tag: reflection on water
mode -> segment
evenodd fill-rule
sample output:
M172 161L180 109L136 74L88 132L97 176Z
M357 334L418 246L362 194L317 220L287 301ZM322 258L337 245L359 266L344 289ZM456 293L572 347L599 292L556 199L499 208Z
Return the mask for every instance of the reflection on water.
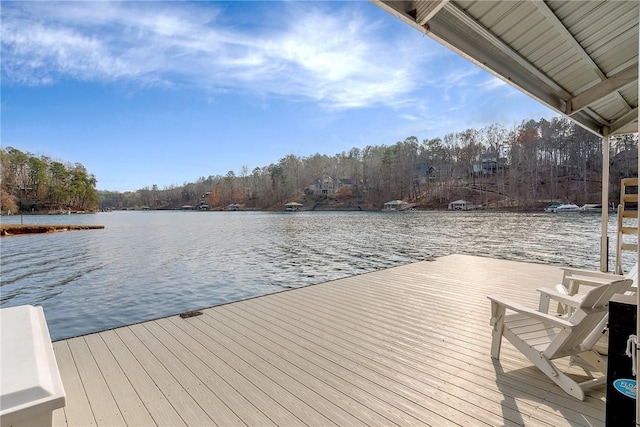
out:
M24 223L105 224L105 230L76 231L51 234L8 237L1 239L1 276L0 303L5 307L26 304L43 305L52 337L58 339L274 292L288 288L303 286L449 254L458 253L596 269L599 265L600 220L598 215L578 214L570 215L476 212L410 212L402 213L364 212L215 212L152 211L148 212L120 212L64 216L24 216ZM610 220L611 260L615 252L615 221ZM3 223L20 222L20 217L4 217ZM626 269L633 263L634 254L625 259Z

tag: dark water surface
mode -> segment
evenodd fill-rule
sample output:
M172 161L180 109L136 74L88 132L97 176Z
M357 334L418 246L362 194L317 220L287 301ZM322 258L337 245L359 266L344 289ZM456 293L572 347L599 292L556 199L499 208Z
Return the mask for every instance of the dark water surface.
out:
M403 213L365 212L222 212L148 211L52 216L24 216L24 223L104 224L105 230L72 231L51 234L4 237L0 242L0 304L5 307L27 304L44 306L51 334L54 340L275 292L292 287L299 287L454 253L595 269L599 268L600 216L587 214L570 214L470 212L407 212ZM615 217L609 221L611 267L615 253ZM20 216L2 217L2 223L20 223ZM631 253L625 263L627 270L634 259Z

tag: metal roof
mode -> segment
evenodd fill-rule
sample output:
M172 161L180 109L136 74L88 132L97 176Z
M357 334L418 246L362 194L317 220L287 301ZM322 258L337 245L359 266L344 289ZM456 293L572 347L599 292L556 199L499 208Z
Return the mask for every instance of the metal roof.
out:
M640 2L636 0L594 1L491 0L477 1L449 0L370 0L375 4L546 105L557 112L571 118L589 130L600 135L638 132L638 37Z

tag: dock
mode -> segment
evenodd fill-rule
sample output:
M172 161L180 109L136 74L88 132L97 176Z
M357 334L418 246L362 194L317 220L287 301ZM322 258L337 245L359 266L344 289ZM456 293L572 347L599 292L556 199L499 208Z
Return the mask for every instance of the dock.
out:
M55 426L342 426L351 425L384 426L604 426L606 387L591 389L584 403L567 395L532 365L505 339L499 363L490 357L491 328L489 294L503 295L534 308L538 305L537 287L559 283L563 274L559 267L463 255L452 255L214 307L182 317L178 315L55 342L54 349L67 397L67 406L54 412ZM570 368L574 375L587 378L592 374L577 365ZM558 364L569 367L569 359Z
M77 230L104 229L104 225L79 225L57 224L0 224L0 236L6 236L26 234L51 233L55 232Z

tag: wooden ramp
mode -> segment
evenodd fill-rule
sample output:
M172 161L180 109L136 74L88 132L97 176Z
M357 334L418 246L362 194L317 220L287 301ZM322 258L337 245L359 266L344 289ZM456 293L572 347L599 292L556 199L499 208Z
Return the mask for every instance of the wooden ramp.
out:
M536 426L604 426L605 386L592 390L584 403L573 399L559 389L505 341L499 363L490 358L490 305L487 294L500 294L537 308L536 286L559 283L562 275L558 267L460 255L453 255L203 310L203 315L183 319L175 316L53 343L67 396L67 407L54 413L54 425L83 426L101 425L108 426L268 426L393 425ZM588 374L578 365L571 370L582 377Z

